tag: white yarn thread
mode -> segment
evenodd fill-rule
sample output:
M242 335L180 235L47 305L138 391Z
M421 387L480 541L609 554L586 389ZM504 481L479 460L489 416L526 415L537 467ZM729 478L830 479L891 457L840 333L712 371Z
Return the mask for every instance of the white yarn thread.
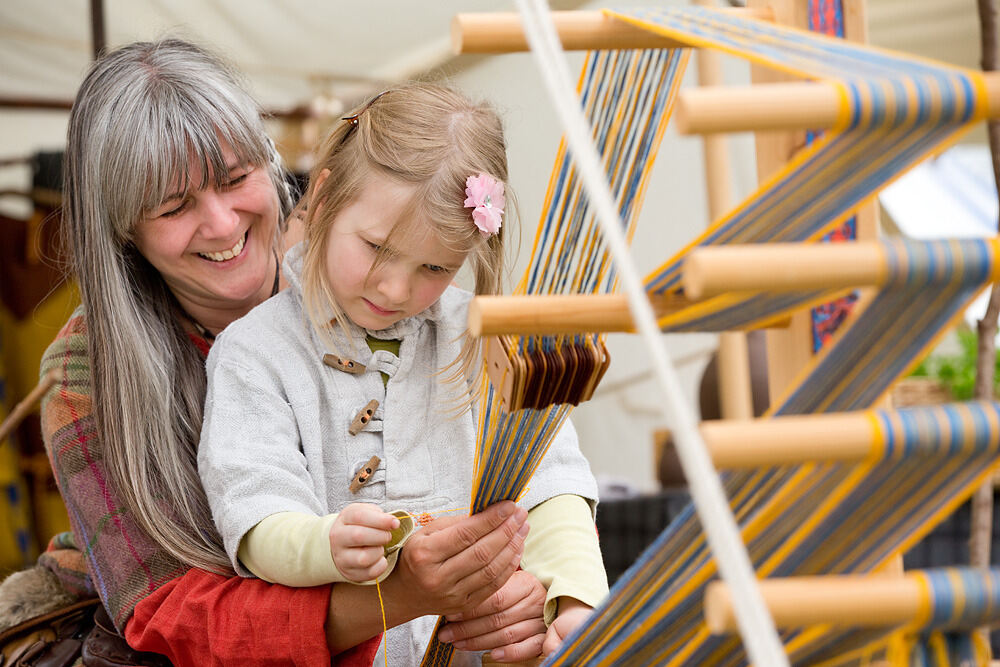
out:
M665 399L664 415L673 428L679 457L694 503L722 577L731 589L735 614L746 651L752 664L782 667L789 663L771 617L758 588L753 568L718 477L697 427L697 419L685 401L678 377L665 351L661 334L638 272L631 260L618 214L571 79L562 48L551 20L545 0L514 0L522 16L525 33L549 94L563 124L567 141L587 192L596 208L597 218L624 287L632 316L652 358L652 367Z

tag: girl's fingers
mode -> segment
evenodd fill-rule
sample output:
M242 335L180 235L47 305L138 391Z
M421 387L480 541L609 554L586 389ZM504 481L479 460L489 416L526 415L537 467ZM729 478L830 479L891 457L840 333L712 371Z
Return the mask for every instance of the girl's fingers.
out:
M338 517L346 525L357 525L390 532L399 526L399 519L393 515L382 511L378 506L368 503L353 503L345 507Z
M334 562L341 574L355 581L363 581L373 578L384 571L388 565L382 549L378 547L367 547L365 548L349 549L340 553L334 558Z
M354 525L345 525L338 535L337 540L340 546L347 548L357 548L372 547L376 546L383 547L391 540L392 535L390 531L371 528L366 526Z

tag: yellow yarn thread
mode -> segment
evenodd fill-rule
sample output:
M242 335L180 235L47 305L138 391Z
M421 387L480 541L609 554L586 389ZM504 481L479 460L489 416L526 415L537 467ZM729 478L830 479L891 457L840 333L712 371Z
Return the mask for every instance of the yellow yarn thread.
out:
M388 663L387 628L384 605L379 582L376 580L375 584L379 602L383 628L383 653L386 667L388 667Z

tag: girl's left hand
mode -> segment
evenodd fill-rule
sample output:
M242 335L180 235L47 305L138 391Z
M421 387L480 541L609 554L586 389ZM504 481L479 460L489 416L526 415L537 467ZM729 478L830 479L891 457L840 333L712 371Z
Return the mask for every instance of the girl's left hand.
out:
M591 607L573 598L567 597L560 597L558 615L549 627L545 637L541 653L546 656L556 652L561 644L576 628L587 620L593 610Z
M497 662L518 662L540 655L546 630L542 615L547 591L535 576L523 570L517 570L510 578L505 585L482 603L459 614L447 616L448 623L439 634L439 640L452 643L456 648L469 651L490 650L492 659Z

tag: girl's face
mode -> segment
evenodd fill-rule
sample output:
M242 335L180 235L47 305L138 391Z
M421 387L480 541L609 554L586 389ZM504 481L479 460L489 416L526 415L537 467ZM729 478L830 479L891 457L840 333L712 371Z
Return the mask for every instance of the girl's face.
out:
M227 146L223 152L229 169L222 188L216 188L210 175L208 186L202 190L174 193L135 227L135 243L141 253L160 273L185 310L199 321L218 319L212 316L219 311L241 314L270 296L276 269L273 248L280 210L277 194L267 168L259 166L242 166ZM200 182L200 166L190 172L192 182Z
M361 190L356 200L341 210L333 220L327 243L325 260L328 281L339 306L349 319L360 327L375 330L384 329L403 319L421 313L436 301L452 281L468 254L443 247L432 232L407 239L405 247L391 248L392 253L375 271L371 271L377 252L385 243L396 221L405 218L416 186L397 182L385 176L373 176Z

